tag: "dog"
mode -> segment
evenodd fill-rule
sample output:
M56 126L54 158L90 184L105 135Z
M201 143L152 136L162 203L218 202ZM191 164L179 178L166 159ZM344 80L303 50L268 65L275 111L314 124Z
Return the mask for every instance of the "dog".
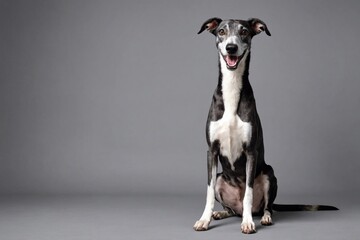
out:
M208 182L206 202L205 208L201 217L192 228L197 231L203 231L207 230L212 219L222 219L233 216L242 216L241 231L246 234L256 233L256 229L253 219L253 214L262 216L260 223L266 226L273 224L272 215L273 210L278 211L317 210L336 210L337 208L331 206L317 205L279 205L274 203L277 193L277 179L271 166L265 163L264 156L264 148L262 127L256 106L253 90L249 81L249 70L251 43L253 37L263 32L271 36L268 26L261 20L253 17L247 20L223 20L219 18L211 18L204 22L198 34L206 30L213 34L216 38L216 46L218 51L219 65L219 72L218 83L213 95L206 125L206 138L208 146L207 156ZM224 211L214 211L215 199L223 206ZM222 173L218 173L218 161L222 167Z

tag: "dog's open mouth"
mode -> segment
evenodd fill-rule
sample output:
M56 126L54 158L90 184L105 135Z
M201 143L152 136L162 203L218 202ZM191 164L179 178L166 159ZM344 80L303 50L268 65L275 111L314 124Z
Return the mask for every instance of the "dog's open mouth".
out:
M226 63L228 69L236 69L239 63L243 57L245 53L245 50L243 54L239 56L229 55L223 56L223 58Z
M240 57L238 56L233 56L227 55L229 56L225 56L224 59L226 63L228 68L236 68L237 65L240 60Z

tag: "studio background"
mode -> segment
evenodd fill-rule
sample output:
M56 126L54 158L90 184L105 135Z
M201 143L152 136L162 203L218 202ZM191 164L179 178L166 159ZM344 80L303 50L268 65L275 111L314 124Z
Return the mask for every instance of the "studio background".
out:
M273 166L279 181L279 194L359 194L353 188L359 184L359 171L360 104L359 33L359 20L360 4L355 1L155 1L0 1L0 40L0 99L0 194L94 194L123 193L198 194L206 191L206 158L205 123L213 91L217 83L217 54L213 36L205 32L200 35L196 34L203 22L211 17L248 19L256 16L268 24L272 37L261 34L253 38L250 78L264 130L266 161Z
M240 220L236 218L211 223L211 230L201 234L192 230L193 224L200 216L204 207L207 181L205 126L209 107L218 76L218 62L214 36L208 33L196 34L204 21L212 17L247 19L255 16L266 23L272 35L259 34L253 38L250 77L264 131L266 162L274 167L279 187L277 203L331 204L339 207L341 211L306 213L274 213L275 225L268 228L261 227L259 219L255 219L258 231L254 237L258 239L354 239L360 234L358 224L360 214L359 201L360 110L359 23L360 1L284 0L261 1L120 0L73 0L50 1L32 0L0 0L0 234L2 239L11 240L27 239L46 240L191 239L240 239Z

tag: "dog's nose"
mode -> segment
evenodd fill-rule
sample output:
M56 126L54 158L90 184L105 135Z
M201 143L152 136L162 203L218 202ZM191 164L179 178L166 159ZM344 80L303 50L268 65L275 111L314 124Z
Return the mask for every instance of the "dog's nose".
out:
M239 47L235 44L232 44L230 43L226 45L226 49L227 53L231 54L235 54L237 52L238 48Z

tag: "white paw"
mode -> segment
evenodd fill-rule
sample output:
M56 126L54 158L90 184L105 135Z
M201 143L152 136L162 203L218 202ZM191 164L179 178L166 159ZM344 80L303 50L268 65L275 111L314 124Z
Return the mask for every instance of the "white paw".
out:
M256 232L255 225L253 221L243 221L241 225L241 229L242 233L247 234L251 234Z
M201 220L199 220L195 223L193 227L195 231L204 231L208 230L208 229L210 222L211 221L203 220L199 219Z
M272 219L271 216L266 214L266 215L263 216L260 222L262 225L267 226L274 224L272 223Z

